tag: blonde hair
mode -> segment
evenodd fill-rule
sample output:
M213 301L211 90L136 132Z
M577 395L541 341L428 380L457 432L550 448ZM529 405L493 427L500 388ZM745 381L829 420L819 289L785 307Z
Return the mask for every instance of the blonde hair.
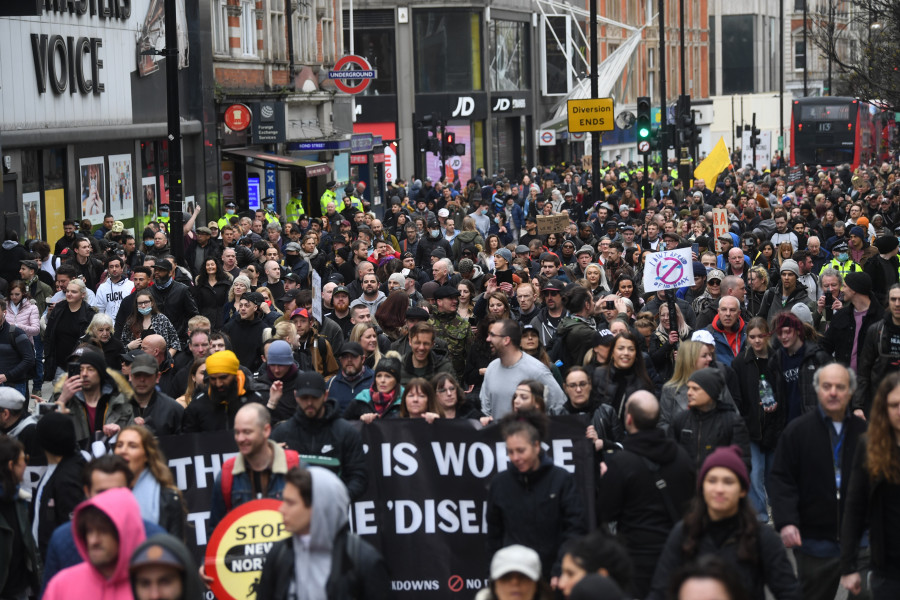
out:
M696 370L696 363L706 345L702 342L688 341L684 341L679 344L677 357L675 363L672 377L669 381L665 383L665 386L671 386L677 389L687 384L689 378Z
M377 337L377 329L374 323L357 323L352 329L349 337L349 341L359 343L364 333L370 328L375 331ZM373 368L381 360L382 356L377 342L375 349L371 356L373 359Z
M252 285L249 278L245 275L241 274L234 278L228 293L228 302L234 302L235 298L234 287L239 283L244 285L247 293L251 291Z

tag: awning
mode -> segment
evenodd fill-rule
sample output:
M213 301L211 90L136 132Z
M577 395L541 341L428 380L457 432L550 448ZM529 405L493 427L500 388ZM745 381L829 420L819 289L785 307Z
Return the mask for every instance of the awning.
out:
M326 175L331 172L331 167L324 163L300 159L294 157L272 154L245 148L238 149L226 149L225 154L247 158L276 165L276 168L289 169L304 169L307 177L312 177Z

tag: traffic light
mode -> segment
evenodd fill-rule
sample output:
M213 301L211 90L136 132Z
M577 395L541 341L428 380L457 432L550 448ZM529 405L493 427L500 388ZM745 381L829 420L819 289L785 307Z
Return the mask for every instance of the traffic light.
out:
M465 144L456 143L456 137L454 132L446 132L444 137L443 144L444 156L461 156L465 154Z
M701 133L699 125L696 122L695 118L692 115L692 127L690 135L690 144L693 149L699 146L702 140L700 133Z
M678 142L677 147L689 147L691 138L695 125L694 115L691 109L691 98L687 95L680 95L677 104L676 112L678 135Z
M645 153L649 151L649 145L651 137L651 101L649 97L637 97L637 104L636 129L636 134L638 149L641 153Z
M761 144L760 136L761 132L759 128L756 127L756 116L753 112L753 118L751 127L750 132L750 142L751 146L755 148Z

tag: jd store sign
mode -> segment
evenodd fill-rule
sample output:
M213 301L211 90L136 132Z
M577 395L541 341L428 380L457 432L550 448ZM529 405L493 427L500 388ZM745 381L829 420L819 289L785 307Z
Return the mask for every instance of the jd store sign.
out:
M470 120L474 121L486 119L488 115L488 101L486 92L466 92L451 94L421 94L416 96L416 115L435 113L445 120L454 119Z
M496 94L491 96L490 103L492 116L520 116L528 113L529 101L528 94L519 92L508 92L510 93Z

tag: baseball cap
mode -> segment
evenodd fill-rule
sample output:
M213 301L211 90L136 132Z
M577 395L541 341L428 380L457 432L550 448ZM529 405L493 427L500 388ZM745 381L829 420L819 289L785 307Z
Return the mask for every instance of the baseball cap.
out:
M291 313L290 318L291 320L295 317L309 318L309 312L304 308L297 308Z
M714 280L712 279L718 280L721 284L721 281L726 277L723 271L719 269L713 269L708 272L707 277L707 281Z
M495 581L511 573L521 573L533 581L538 581L541 577L541 568L540 557L536 551L523 545L516 544L508 546L497 551L492 558L490 572L491 579Z
M171 263L167 260L163 259L158 259L152 268L168 272L172 272L172 267Z
M438 217L442 218L446 218L449 217L449 210L445 208L441 208L438 212Z
M154 375L159 372L159 366L157 360L153 357L146 353L142 353L135 357L131 364L131 373L134 374L140 373Z
M363 356L364 352L360 344L356 342L347 342L341 346L341 348L337 355L339 357L344 355Z
M715 345L715 341L711 333L704 329L695 331L692 335L691 340L692 341L703 343L709 345Z
M450 286L440 286L434 293L434 299L442 299L455 297L459 297L460 293L458 289L454 287Z
M542 291L548 290L559 291L565 287L565 283L558 279L551 279L542 286Z
M345 294L350 295L347 287L343 285L338 285L340 286L335 287L332 293L332 296L342 293Z
M248 292L241 297L242 299L252 303L258 306L265 302L265 298L261 293L257 292Z
M326 393L326 386L325 381L322 375L315 371L301 371L298 375L295 390L295 396L312 396L319 397Z

